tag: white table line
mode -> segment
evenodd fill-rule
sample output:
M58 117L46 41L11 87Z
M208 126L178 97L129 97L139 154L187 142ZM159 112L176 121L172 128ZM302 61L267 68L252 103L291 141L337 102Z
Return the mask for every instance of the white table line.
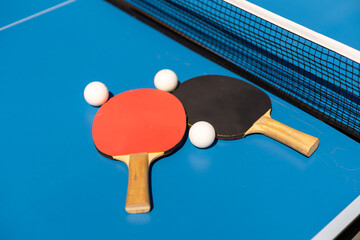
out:
M22 23L26 21L30 20L39 16L55 10L62 7L67 5L76 1L77 0L69 0L64 2L49 8L32 15L24 18L22 19L7 25L0 28L0 31L2 31L9 28Z
M311 240L322 240L333 239L339 235L343 230L353 222L360 213L360 196L359 196L342 211L329 223Z

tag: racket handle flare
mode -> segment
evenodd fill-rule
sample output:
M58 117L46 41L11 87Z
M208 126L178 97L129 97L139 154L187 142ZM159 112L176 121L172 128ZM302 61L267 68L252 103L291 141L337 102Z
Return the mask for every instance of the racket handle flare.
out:
M149 212L151 208L150 202L149 191L148 177L149 163L149 158L147 153L140 153L136 154L131 154L130 157L128 166L129 170L129 174L126 204L125 208L128 213L142 213Z
M269 111L258 120L254 124L246 133L245 135L256 133L259 133L267 136L286 145L295 150L299 152L309 158L315 151L318 147L319 143L319 139L305 133L299 131L277 121L271 118Z

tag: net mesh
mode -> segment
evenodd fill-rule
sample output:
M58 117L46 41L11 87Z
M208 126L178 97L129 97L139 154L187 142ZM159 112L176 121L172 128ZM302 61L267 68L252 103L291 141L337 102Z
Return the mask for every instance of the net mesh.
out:
M360 64L340 54L289 31L222 0L159 0L155 1L149 0L110 0L110 2L129 5L162 25L213 53L253 76L262 81L279 95L320 119L341 130L359 142L360 138Z

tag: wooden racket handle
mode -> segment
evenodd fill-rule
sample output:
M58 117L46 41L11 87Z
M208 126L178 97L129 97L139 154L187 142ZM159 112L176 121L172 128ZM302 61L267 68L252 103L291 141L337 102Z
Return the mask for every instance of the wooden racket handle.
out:
M245 134L246 135L254 133L258 133L263 134L288 146L308 157L312 155L317 148L319 144L319 139L310 135L304 133L294 129L279 122L271 118L270 114L270 110L258 120L254 124Z
M149 162L149 158L147 153L139 153L137 154L131 154L128 165L129 173L128 186L127 193L126 204L125 208L127 212L132 213L142 213L149 212L151 207L150 206L149 188L148 181Z

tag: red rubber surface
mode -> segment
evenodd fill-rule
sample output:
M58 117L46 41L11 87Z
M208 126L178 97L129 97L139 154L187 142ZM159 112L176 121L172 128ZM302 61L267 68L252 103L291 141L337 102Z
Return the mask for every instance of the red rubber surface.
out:
M98 150L105 154L112 156L123 155L146 152L148 153L159 152L165 152L175 147L182 139L185 133L186 127L186 117L184 109L181 103L176 97L169 93L155 89L138 89L125 92L113 97L99 109L94 119L92 131L94 143Z

